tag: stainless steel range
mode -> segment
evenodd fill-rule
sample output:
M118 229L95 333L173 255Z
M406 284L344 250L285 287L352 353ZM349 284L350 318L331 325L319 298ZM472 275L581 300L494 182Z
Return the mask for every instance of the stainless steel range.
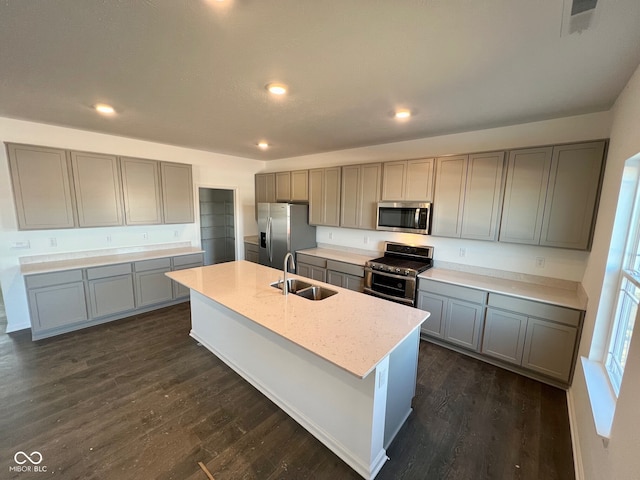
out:
M385 246L385 252L383 257L368 261L365 265L365 283L364 292L368 294L407 305L416 306L417 275L433 266L433 246L414 246L388 242Z

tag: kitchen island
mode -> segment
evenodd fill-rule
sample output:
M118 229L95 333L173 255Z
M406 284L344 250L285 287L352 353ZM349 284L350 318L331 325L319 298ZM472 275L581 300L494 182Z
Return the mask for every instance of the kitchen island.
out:
M314 301L293 294L285 295L271 285L282 278L282 271L245 261L239 261L167 273L169 277L191 289L192 336L275 403L365 478L374 478L387 459L385 451L411 412L411 401L415 393L420 326L430 313L318 282L311 282L333 290L338 293L322 300Z

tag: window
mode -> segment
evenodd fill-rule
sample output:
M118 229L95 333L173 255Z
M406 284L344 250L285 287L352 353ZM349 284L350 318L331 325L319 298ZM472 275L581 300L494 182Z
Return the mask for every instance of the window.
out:
M640 301L640 198L639 177L636 170L633 201L626 244L619 281L618 297L615 309L615 317L610 335L609 346L606 359L606 368L616 395L619 393L632 335Z

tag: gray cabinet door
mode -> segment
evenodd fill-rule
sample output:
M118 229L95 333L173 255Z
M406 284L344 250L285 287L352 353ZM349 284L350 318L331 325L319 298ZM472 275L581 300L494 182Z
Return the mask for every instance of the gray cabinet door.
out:
M312 225L324 225L324 211L325 210L324 197L325 169L313 169L309 171L309 223Z
M545 203L546 192L551 164L552 147L512 150L509 155L499 241L528 244L539 244Z
M327 282L327 272L326 268L319 267L314 265L303 263L298 262L296 268L296 273L301 276L315 280L323 282Z
M84 281L76 282L28 290L29 305L31 316L31 321L34 332L38 332L68 326L88 320L87 307L85 294Z
M590 245L599 189L605 146L605 141L554 147L543 218L540 245L556 247L586 250Z
M339 226L340 224L341 187L341 167L324 168L323 193L323 225L330 226Z
M523 355L522 366L524 367L568 383L572 368L577 334L577 328L530 317L528 321Z
M448 298L418 290L418 294L417 305L419 309L427 311L431 314L427 320L421 325L421 333L438 338L443 338L445 333L445 318L448 302Z
M395 162L387 162L383 164L383 174L382 197L382 201L401 201L405 199L405 195L407 178L407 161L397 161Z
M410 201L433 201L434 167L435 161L432 157L427 159L419 159L407 161L407 169L405 193L405 200Z
M272 203L276 202L275 173L269 173L267 174L255 174L255 218L258 219L258 203Z
M501 209L504 163L504 152L492 152L494 153L475 154L469 155L467 171L461 231L461 238L484 240L497 240L498 224Z
M344 227L357 228L359 219L358 213L359 203L359 197L358 186L360 185L361 171L361 166L348 166L342 167L341 198L341 207L340 226Z
M279 172L275 174L275 194L277 202L289 202L291 199L291 173L287 171L288 172Z
M345 276L346 274L338 272L332 270L328 270L327 272L326 281L327 283L341 287L343 287L345 282Z
M160 173L159 162L148 160L122 157L121 165L125 211L125 224L130 225L161 224L162 220Z
M468 156L442 157L436 160L436 174L432 224L432 235L460 238L462 229L462 221L465 187L467 174Z
M194 191L192 177L192 166L188 164L184 164L165 162L161 162L160 167L161 167L163 210L163 220L165 224L188 223L194 223Z
M173 296L172 280L164 274L170 270L170 268L162 268L164 269L151 270L135 273L136 299L137 308L172 300Z
M71 151L71 158L78 216L78 223L80 227L95 227L123 225L124 221L120 170L118 160L116 156Z
M19 230L69 228L75 227L74 200L70 180L70 169L68 156L64 150L15 144L7 144L9 163Z
M98 318L135 309L133 281L132 274L104 278L88 281L89 293L89 298L92 318Z
M516 365L521 365L525 338L525 333L527 325L527 316L488 308L486 314L484 330L481 351L482 353Z
M245 260L248 261L255 263L259 263L259 247L256 245L249 243L245 243Z
M448 300L445 321L445 339L450 342L474 350L479 350L480 332L481 334L484 318L484 306L475 304L452 298Z
M343 288L362 293L364 290L364 278L357 276L348 274L344 274L343 285L342 283Z
M308 186L309 180L309 170L300 170L296 171L291 171L291 202L307 202L309 199L309 190Z

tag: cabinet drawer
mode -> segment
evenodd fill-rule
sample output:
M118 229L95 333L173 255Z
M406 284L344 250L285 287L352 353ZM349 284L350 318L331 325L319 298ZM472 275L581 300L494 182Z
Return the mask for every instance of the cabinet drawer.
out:
M358 265L335 261L333 260L326 260L326 269L350 275L361 277L364 277L364 267Z
M203 264L203 253L196 253L194 254L190 254L173 257L173 263L174 267L186 265L197 264Z
M133 271L130 263L125 264L111 265L100 267L87 268L87 276L88 280L110 277L129 274Z
M486 303L487 296L487 292L462 286L454 285L421 278L419 281L418 286L419 290L442 295L480 304Z
M323 268L326 268L327 264L327 259L323 258L304 254L298 253L296 255L296 261Z
M81 270L67 270L69 271L54 272L50 273L26 276L25 280L27 288L36 288L48 286L82 281L83 279Z
M488 302L490 306L516 312L535 317L542 318L577 327L579 325L582 314L581 311L538 302L492 293L490 293Z
M167 257L163 258L141 261L135 262L134 267L136 272L139 272L152 270L166 268L170 268L171 264L171 257Z

